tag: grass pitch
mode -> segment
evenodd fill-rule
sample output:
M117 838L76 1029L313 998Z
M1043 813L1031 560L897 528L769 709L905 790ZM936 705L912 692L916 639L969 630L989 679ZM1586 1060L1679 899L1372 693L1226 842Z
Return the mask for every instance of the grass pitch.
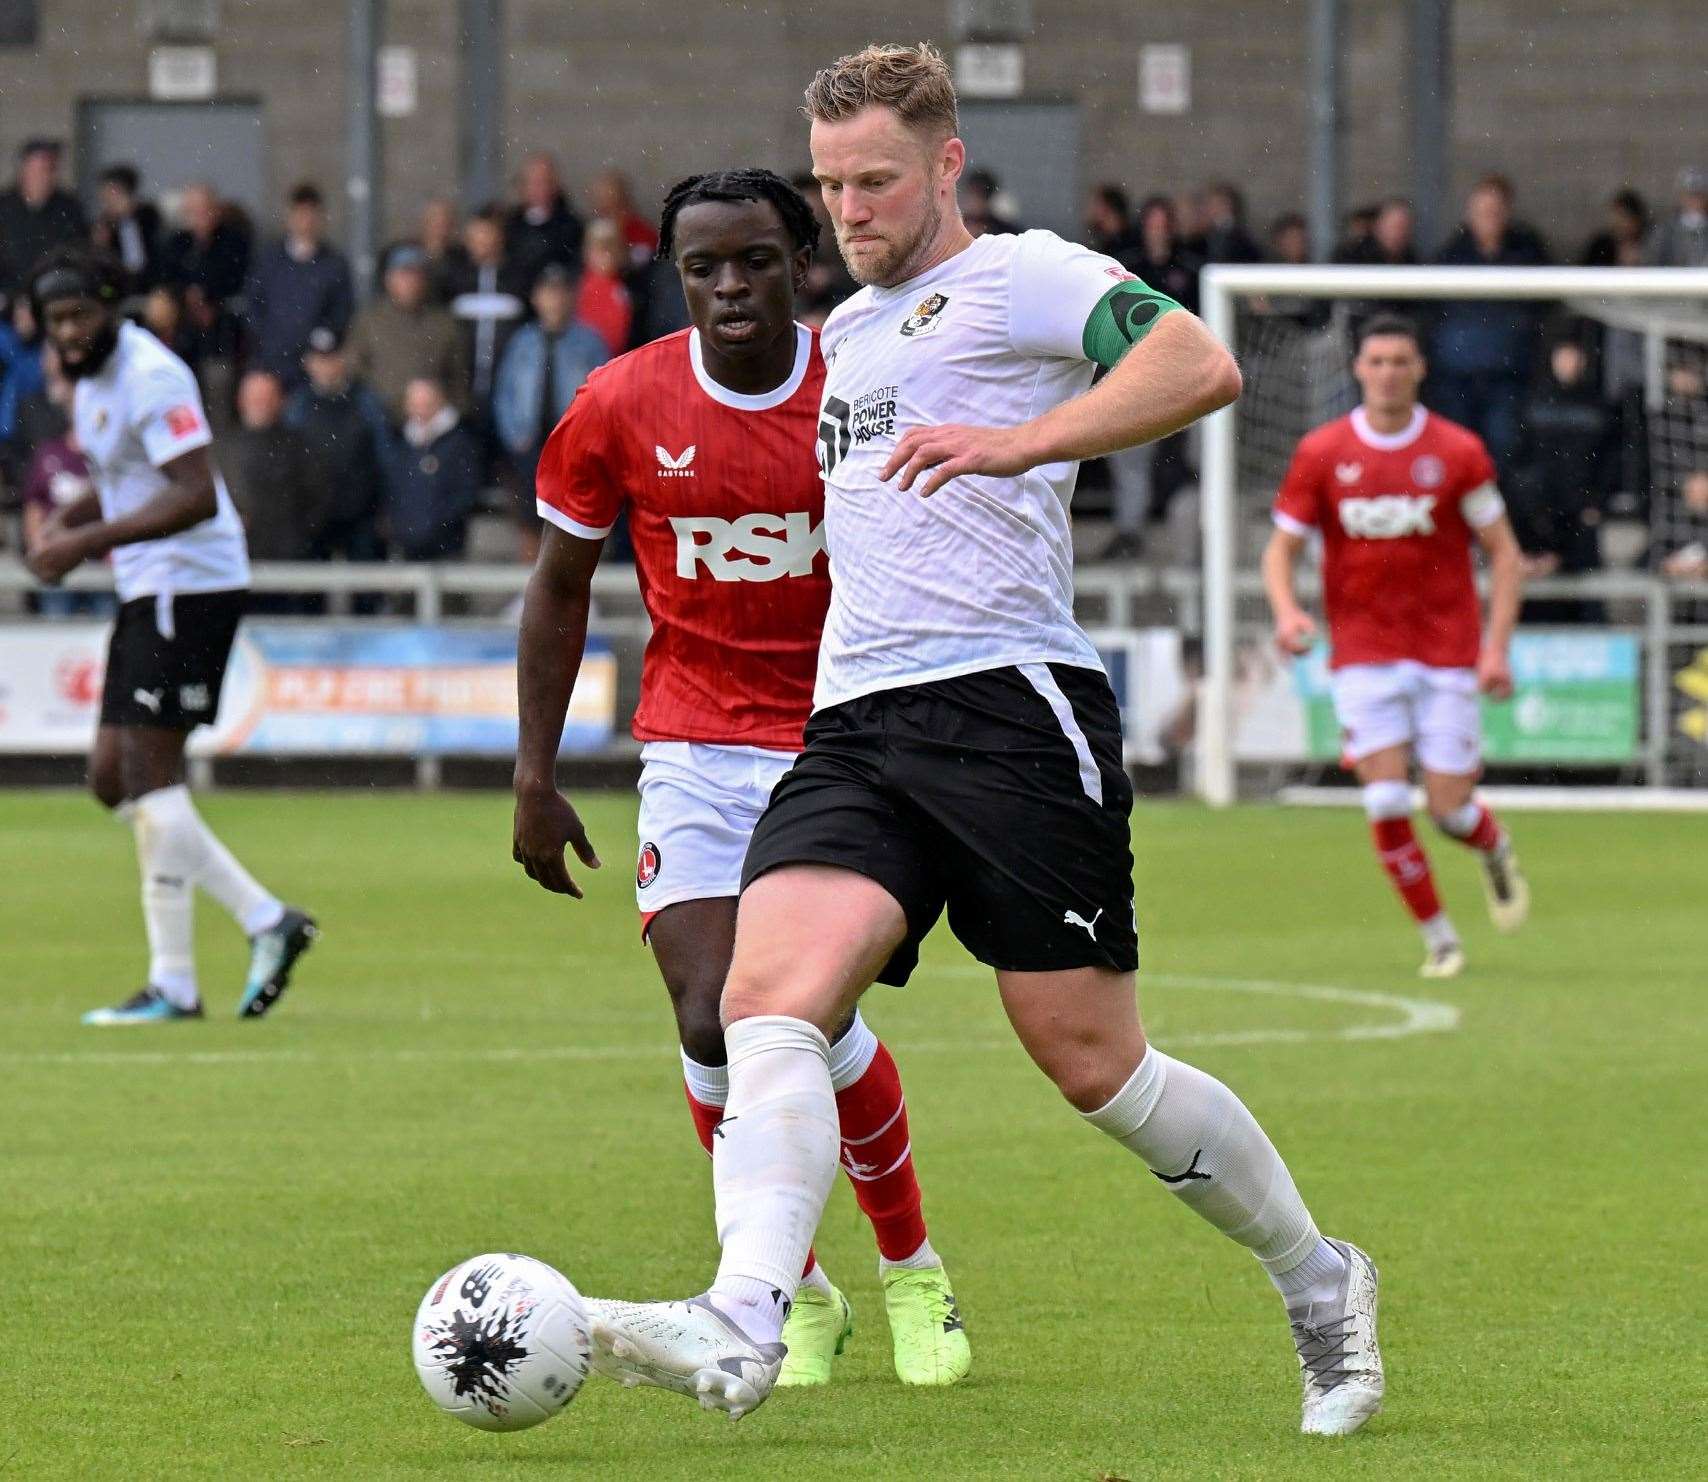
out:
M1698 817L1515 816L1537 908L1523 937L1494 937L1464 851L1430 845L1473 963L1458 984L1420 984L1417 945L1351 814L1141 805L1135 821L1147 1019L1157 1042L1229 1080L1274 1135L1324 1229L1364 1243L1381 1266L1389 1409L1350 1442L1299 1438L1296 1369L1281 1309L1257 1265L1161 1192L1134 1159L1078 1123L1012 1042L986 975L940 930L911 989L875 991L867 1012L902 1064L933 1238L948 1259L975 1349L975 1376L950 1392L905 1391L893 1380L870 1239L844 1186L832 1197L818 1250L856 1305L857 1333L828 1390L784 1393L737 1427L661 1392L623 1392L595 1378L555 1421L519 1436L480 1435L436 1414L419 1390L408 1357L409 1320L428 1281L460 1257L495 1247L535 1253L599 1295L678 1296L702 1289L714 1265L708 1170L684 1114L664 995L637 937L628 869L634 811L628 796L589 797L584 812L608 863L581 905L544 895L508 859L508 800L500 796L219 795L203 800L212 824L273 888L316 912L326 933L275 1018L232 1020L244 946L211 901L199 907L205 1024L84 1030L78 1012L129 994L144 970L131 839L75 794L0 794L0 1246L0 1474L30 1477L1130 1478L1703 1475L1708 1137L1704 1134L1708 824Z

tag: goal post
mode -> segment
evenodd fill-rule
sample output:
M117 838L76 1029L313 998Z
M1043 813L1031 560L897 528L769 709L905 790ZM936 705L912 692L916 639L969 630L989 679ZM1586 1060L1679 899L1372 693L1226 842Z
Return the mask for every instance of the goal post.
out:
M1241 356L1248 400L1266 389L1258 378L1284 376L1282 357L1256 364L1244 353L1241 308L1254 300L1335 301L1351 305L1413 300L1566 302L1574 313L1641 336L1651 407L1661 375L1667 338L1708 346L1708 269L1658 268L1572 268L1304 266L1218 264L1206 268L1201 278L1201 315L1212 332ZM1242 478L1240 403L1205 420L1201 453L1201 490L1203 673L1197 730L1196 789L1213 806L1228 806L1238 797L1235 700L1239 598L1253 583L1242 580L1239 541L1242 510L1258 499L1266 510L1276 490L1269 478ZM1353 350L1345 321L1332 321L1315 334L1347 368ZM1348 409L1343 405L1314 417L1321 422Z

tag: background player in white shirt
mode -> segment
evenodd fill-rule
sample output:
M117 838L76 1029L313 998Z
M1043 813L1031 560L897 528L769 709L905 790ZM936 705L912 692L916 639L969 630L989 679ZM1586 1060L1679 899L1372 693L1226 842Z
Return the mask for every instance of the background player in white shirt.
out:
M287 987L296 961L317 935L313 920L265 891L213 835L195 808L184 781L183 756L189 731L213 720L250 576L242 525L209 455L211 434L192 372L153 335L116 315L122 277L116 263L83 249L63 249L45 257L30 277L37 313L75 387L74 423L97 487L93 494L58 511L42 528L26 559L36 577L53 584L83 562L111 555L120 607L108 650L100 720L89 762L89 784L97 800L133 826L138 852L150 961L147 984L125 1001L83 1016L88 1025L132 1024L202 1017L194 959L193 898L198 884L224 906L251 940L251 962L237 1012L244 1017L264 1016Z
M1302 1370L1306 1433L1347 1434L1377 1411L1384 1386L1375 1332L1376 1270L1362 1250L1321 1236L1270 1140L1227 1086L1148 1045L1136 1005L1129 783L1122 767L1118 710L1093 648L1073 620L1066 512L1077 461L1163 436L1234 400L1240 380L1231 356L1193 317L1113 263L1041 233L973 240L957 213L955 189L965 161L947 66L932 47L872 47L821 72L807 91L814 168L851 273L868 287L831 315L822 334L828 373L820 429L833 590L803 754L776 787L749 849L723 1011L731 1087L713 1166L722 1261L710 1290L685 1302L614 1304L594 1320L594 1343L629 1374L739 1416L765 1400L782 1358L776 1335L835 1173L838 1141L826 1036L878 975L899 982L923 937L946 907L954 934L995 971L1004 1008L1031 1057L1090 1122L1129 1149L1189 1208L1256 1255L1283 1297ZM1111 372L1088 391L1096 362Z

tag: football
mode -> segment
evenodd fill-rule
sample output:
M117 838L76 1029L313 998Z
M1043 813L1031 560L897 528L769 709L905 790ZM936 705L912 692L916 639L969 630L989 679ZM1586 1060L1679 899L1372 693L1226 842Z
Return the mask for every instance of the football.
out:
M589 1369L589 1319L583 1299L570 1281L549 1265L524 1255L495 1253L475 1256L458 1263L431 1285L417 1310L412 1339L414 1365L427 1394L444 1412L476 1428L493 1431L515 1431L535 1426L561 1411L577 1393Z

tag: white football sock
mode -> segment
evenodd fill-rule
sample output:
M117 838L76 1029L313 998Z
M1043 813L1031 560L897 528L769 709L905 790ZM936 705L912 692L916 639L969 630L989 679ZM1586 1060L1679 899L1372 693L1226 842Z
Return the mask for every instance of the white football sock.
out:
M854 1085L865 1075L877 1053L879 1041L857 1009L848 1028L829 1048L829 1066L833 1090L839 1093Z
M1420 930L1427 948L1434 950L1459 945L1459 936L1448 914L1443 910L1435 916L1420 924Z
M1220 1081L1150 1047L1125 1086L1103 1107L1086 1115L1087 1120L1137 1154L1170 1191L1225 1235L1252 1250L1279 1287L1283 1276L1317 1253L1323 1242L1278 1153L1244 1104Z
M708 1107L721 1108L726 1107L729 1087L728 1066L706 1066L690 1058L685 1050L681 1054L685 1084L695 1100Z
M243 867L210 830L196 809L187 787L181 784L147 793L133 803L137 814L147 813L157 829L178 839L189 879L212 895L237 922L247 937L276 926L285 911L282 903L260 885Z
M761 1016L737 1021L724 1032L730 1075L729 1097L714 1145L713 1168L717 1232L723 1249L718 1274L709 1292L716 1304L756 1341L774 1341L780 1332L838 1168L840 1138L838 1114L829 1073L829 1046L822 1032L806 1021L784 1016Z
M899 1260L888 1260L880 1255L878 1263L880 1274L895 1269L908 1269L913 1270L934 1269L942 1266L942 1261L927 1238L919 1248L907 1257Z
M136 843L142 885L141 900L150 955L148 983L177 1008L190 1009L198 1002L193 928L195 843L159 816L159 810L148 805L161 794L152 792L121 812L131 823Z
M821 1263L815 1260L811 1269L799 1279L797 1290L802 1287L812 1288L827 1297L831 1296L834 1289Z

